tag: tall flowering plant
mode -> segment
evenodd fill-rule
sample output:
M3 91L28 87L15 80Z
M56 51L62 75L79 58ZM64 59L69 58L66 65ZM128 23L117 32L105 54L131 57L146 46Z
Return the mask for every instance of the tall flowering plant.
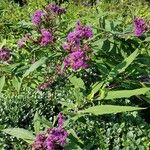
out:
M17 136L15 137L20 138L29 143L31 146L33 150L53 150L64 149L64 148L67 144L67 139L69 135L68 131L64 129L64 120L65 122L64 116L62 112L61 111L58 115L58 126L56 127L47 128L43 131L38 131L38 132L35 137L31 132L30 132L24 129L18 128L7 129L3 130L5 132L13 136ZM35 128L39 127L36 124L37 119L38 121L42 119L36 114L34 120L35 118L34 127ZM22 133L23 134L18 134L18 133ZM38 122L41 123L43 122Z
M24 57L24 53L26 53L26 61L33 64L37 61L41 59L46 57L47 58L44 69L45 69L44 74L42 71L40 75L43 79L39 85L37 85L37 89L42 90L44 90L48 88L54 82L54 78L57 78L57 74L61 73L60 72L60 68L58 71L58 66L61 65L61 57L63 56L57 53L62 53L60 47L59 47L61 40L60 33L62 32L59 23L61 22L62 16L66 13L66 9L52 3L44 7L44 9L40 10L36 10L33 14L31 18L33 27L30 33L26 33L22 39L18 40L17 45L20 50L20 54ZM51 72L49 71L51 68ZM28 51L28 53L25 52Z
M33 61L34 63L39 56L39 60L42 56L50 57L52 52L55 56L56 55L51 62L48 59L46 62L46 66L45 71L49 72L47 68L50 66L53 68L51 74L46 72L46 76L44 79L45 81L38 85L38 89L43 91L44 90L51 86L55 79L60 75L64 75L67 69L71 69L75 71L88 68L89 65L88 62L90 58L89 55L92 52L88 40L93 37L93 32L91 27L90 26L82 25L80 21L76 22L75 29L67 35L65 44L62 42L64 37L60 37L62 31L61 28L60 24L62 15L66 13L66 9L59 6L55 4L49 4L42 10L36 10L33 15L32 18L32 23L34 27L34 32L28 33L26 33L24 37L20 40L19 40L17 44L19 49L26 48L24 49L29 49L30 53L29 57L31 57L32 63ZM40 50L41 54L39 55Z

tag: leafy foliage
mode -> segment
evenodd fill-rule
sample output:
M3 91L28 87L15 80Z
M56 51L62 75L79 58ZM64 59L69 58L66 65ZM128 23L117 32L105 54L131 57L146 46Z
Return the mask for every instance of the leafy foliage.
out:
M0 136L0 149L12 149L16 150L27 149L31 148L26 142L32 145L33 141L36 138L28 132L32 130L36 134L49 127L53 127L56 123L56 116L60 111L64 113L66 117L65 127L69 133L69 137L65 149L110 149L114 150L125 149L144 149L148 150L150 145L149 140L149 126L146 122L149 115L150 91L150 50L149 16L150 18L149 2L139 0L138 2L126 0L122 1L114 0L102 0L96 4L93 0L77 1L57 1L62 7L66 9L66 13L61 15L49 12L47 7L49 1L45 0L34 1L30 0L22 7L11 1L4 0L0 6L0 11L1 15L0 22L0 49L8 48L11 56L8 61L0 61L0 130L4 131ZM74 53L70 50L64 50L62 45L67 43L71 44L68 39L69 33L73 34L79 23L79 18L83 26L79 25L83 29L91 27L94 37L80 40L80 45L84 46L88 64L87 68L74 70L71 68L65 68L64 61L70 53ZM133 22L136 17L144 18L145 24L149 28L140 36L133 35L135 26ZM43 10L49 18L42 17L42 21L40 26L34 26L31 20L35 10ZM43 28L52 33L53 38L53 42L46 45L42 46L40 41L43 37L42 32ZM16 43L27 36L28 37L21 50ZM18 138L10 137L8 134L12 135ZM134 111L140 110L139 113ZM125 111L133 111L129 113ZM84 48L80 46L81 50ZM24 143L20 138L25 141Z

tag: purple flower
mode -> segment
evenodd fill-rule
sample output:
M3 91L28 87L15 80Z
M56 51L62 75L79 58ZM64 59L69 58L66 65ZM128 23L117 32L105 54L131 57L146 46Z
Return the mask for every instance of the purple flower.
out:
M53 128L48 131L48 139L47 137L45 144L46 142L46 146L48 150L55 150L56 146L59 145L62 147L65 145L67 137L68 137L68 135L67 130L66 132L63 128L57 127L59 128Z
M138 17L134 19L134 35L137 36L142 36L148 29L148 27L144 19L140 18L139 19Z
M78 34L79 37L85 39L87 39L93 37L93 32L91 28L92 27L86 26L82 26L80 22L79 21L76 23L76 27L75 30Z
M33 144L34 150L41 150L45 148L45 142L46 138L44 134L38 134L36 137L36 138Z
M64 116L62 112L61 111L58 115L58 125L59 127L63 127L64 123Z
M81 22L77 22L76 26L74 31L69 33L67 37L67 42L62 45L64 46L62 46L64 50L69 50L69 52L79 51L83 49L82 48L84 49L84 52L86 50L83 44L83 47L82 46L81 44L84 42L81 42L85 39L88 39L92 37L93 35L93 33L91 27L87 26L83 26L79 23ZM89 50L89 49L90 48L86 49Z
M87 68L88 64L87 66L86 60L87 60L84 52L82 51L76 51L71 53L70 53L66 59L65 57L64 64L65 69L66 68L70 67L74 70L83 69Z
M60 15L65 13L66 12L65 8L60 8L58 5L54 4L49 4L48 7L52 12L57 14Z
M76 27L74 31L69 33L67 37L68 42L74 42L78 44L79 44L82 39L87 39L93 37L93 33L91 27L87 26L81 26L80 22L77 22Z
M41 22L43 15L44 17L44 12L41 10L36 10L33 16L32 17L32 22L35 26L39 26Z
M42 29L41 32L42 35L40 43L41 46L45 46L48 45L48 44L53 42L53 35L46 29Z
M48 8L55 13L57 13L59 9L59 6L55 4L50 4L49 3Z
M70 32L67 37L67 41L69 42L73 42L79 44L80 40L80 38L78 32L74 31L75 32Z
M91 38L93 37L93 33L91 27L87 26L86 25L83 29L84 35L83 33L83 37L86 39Z
M45 143L46 147L47 150L55 150L55 144L52 139L51 141L51 138L48 138Z
M67 132L63 127L64 122L64 118L63 113L60 112L58 116L58 127L56 128L49 128L47 129L47 133L45 134L39 134L37 135L35 140L33 144L33 146L34 150L55 150L61 148L63 148L66 143L67 138L69 134Z
M66 9L64 8L60 8L58 11L59 16L60 15L66 13Z
M64 62L64 68L68 68L70 65L69 55L66 59L65 57L63 64Z
M10 53L9 49L5 48L1 48L0 51L0 61L8 61L10 57Z

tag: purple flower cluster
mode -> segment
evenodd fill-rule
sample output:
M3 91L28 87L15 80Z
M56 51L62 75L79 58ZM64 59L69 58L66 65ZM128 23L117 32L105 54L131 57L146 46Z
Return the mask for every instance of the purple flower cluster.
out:
M39 134L37 135L35 140L33 144L33 146L34 150L55 150L61 147L62 149L66 143L66 138L67 140L68 135L67 131L63 128L64 120L64 118L63 113L59 113L58 118L58 127L56 128L51 128L46 130L48 131L44 134Z
M8 61L10 57L10 53L9 49L5 48L1 48L0 51L0 61Z
M91 27L87 26L83 26L79 23L81 22L77 22L76 26L74 31L69 33L67 37L67 41L78 45L79 43L80 45L80 41L84 39L88 39L92 37L93 37L93 33Z
M64 116L62 112L61 111L58 115L58 125L59 127L63 127L64 123Z
M33 16L32 17L32 22L35 26L39 26L42 20L42 16L43 17L45 13L41 10L36 10Z
M21 48L27 43L27 39L30 39L31 42L39 44L42 46L45 46L51 43L53 43L54 37L53 38L54 32L53 34L54 29L53 31L54 26L51 26L52 25L50 24L54 24L55 20L53 19L55 19L54 14L53 16L51 12L50 14L50 11L56 14L56 15L60 15L66 12L65 8L60 8L58 5L54 4L48 4L50 5L46 6L46 9L42 10L36 10L33 15L32 18L32 23L37 27L36 29L37 33L38 33L42 36L38 36L41 37L35 40L31 36L29 37L26 36L21 39L21 40L17 42L18 47ZM44 26L46 25L47 27L49 27L45 29ZM44 22L43 23L43 24L40 23ZM47 26L48 25L50 25L50 26Z
M51 32L48 32L50 31L46 29L42 29L41 32L42 37L41 38L40 44L41 46L45 46L48 45L48 44L53 42L53 36Z
M45 142L46 138L45 134L41 134L43 133L37 135L35 140L33 144L34 150L43 150L45 147Z
M60 8L58 5L54 4L49 4L48 7L53 13L60 15L65 13L66 12L65 8Z
M87 59L84 52L82 51L76 51L71 53L65 58L64 63L64 67L66 68L70 67L74 70L83 69L87 68L88 66L86 62Z
M84 26L79 23L81 22L77 22L76 26L74 31L69 33L67 37L67 42L63 44L63 49L69 51L69 55L65 58L64 63L64 67L66 68L70 67L74 70L83 69L87 68L87 63L86 63L88 59L87 58L86 54L89 50L90 49L87 44L83 44L83 40L86 40L93 37L93 33L91 27L87 26Z
M148 27L144 19L140 18L139 19L138 17L134 19L134 35L137 36L142 36L148 29Z
M45 142L46 142L46 144L47 150L57 150L55 149L59 146L60 147L64 147L64 146L66 142L66 140L68 136L67 130L66 132L65 129L59 127L57 128L53 128L49 130L48 131L48 136Z

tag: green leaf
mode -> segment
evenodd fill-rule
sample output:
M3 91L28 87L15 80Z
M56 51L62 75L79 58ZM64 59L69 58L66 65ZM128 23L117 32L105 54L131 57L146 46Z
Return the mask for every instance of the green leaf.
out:
M82 148L76 143L72 140L70 140L68 144L64 147L64 150L82 150Z
M0 49L3 48L4 45L6 45L6 40L5 38L0 46Z
M150 91L150 88L141 88L137 89L131 90L126 90L112 91L107 92L107 93L106 97L102 98L104 97L100 97L97 99L101 99L99 100L104 99L109 99L124 98L128 98L132 96L144 94L149 91Z
M32 72L34 71L39 67L45 63L46 59L46 57L42 57L41 59L37 61L33 64L31 66L24 74L22 78L22 79L26 77Z
M74 140L78 140L76 141L82 144L83 144L83 143L82 139L81 141L80 139L77 135L73 129L69 129L71 130L68 130L70 136L70 134L76 139Z
M35 137L32 132L29 131L21 128L10 128L2 130L4 132L17 138L19 138L25 141L30 144L32 144L35 138Z
M126 68L130 65L137 56L138 54L138 49L136 49L130 56L125 59L124 60L123 62L119 64L110 71L104 82L98 83L99 82L95 83L95 85L92 89L91 93L89 94L87 98L90 99L91 99L95 96L93 95L98 92L101 88L103 85L103 89L108 83L109 82L115 78L118 74L124 72Z
M21 79L20 82L16 76L12 79L12 84L17 92L19 93L21 87L22 81Z
M75 77L77 76L69 76L69 77L70 82L75 86L73 87L78 88L85 89L85 86L83 80L80 78Z
M0 94L2 92L5 82L5 76L2 76L0 79Z
M83 116L85 115L83 114L77 114L73 117L68 119L64 122L64 127L68 125L70 122L74 122Z
M87 97L88 100L91 100L94 96L100 89L104 83L105 82L99 82L101 83L97 82L92 86L92 91L91 92Z
M34 130L36 134L40 131L40 118L38 112L36 112L34 116L33 122L34 124Z
M127 67L131 64L138 55L138 49L136 49L130 56L125 59L124 60L124 61L119 64L111 70L106 79L106 81L110 81L114 79L117 75L125 71Z
M50 128L54 127L53 126L51 122L44 117L43 116L40 120L41 124L42 122L43 127Z
M145 109L146 108L133 107L127 106L123 106L109 105L97 105L99 106L94 106L84 110L79 111L79 113L91 113L95 115L98 115L111 114L123 112L132 111Z
M146 42L150 42L150 37L148 37L143 41Z

